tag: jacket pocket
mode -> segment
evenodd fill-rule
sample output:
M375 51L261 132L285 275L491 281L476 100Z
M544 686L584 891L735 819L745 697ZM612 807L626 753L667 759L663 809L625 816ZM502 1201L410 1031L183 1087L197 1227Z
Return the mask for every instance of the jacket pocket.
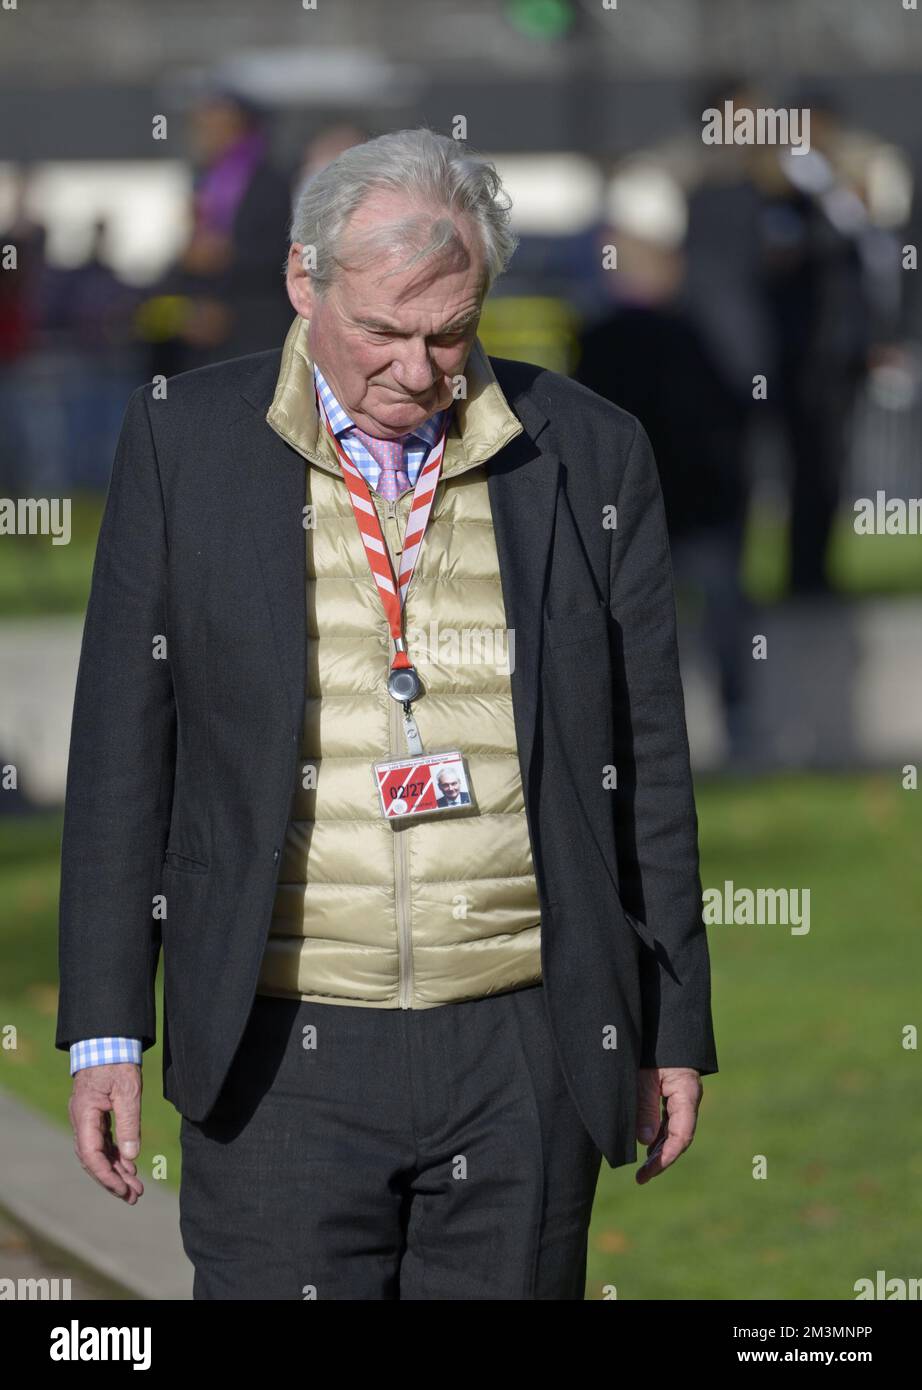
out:
M593 607L560 613L552 617L546 614L544 618L546 639L549 646L556 647L584 641L594 640L602 644L606 641L608 626L608 610L604 602L600 602Z
M177 871L202 874L210 872L210 866L204 862L168 849L164 855L164 865Z
M656 947L655 937L646 924L641 922L631 914L626 911L622 906L621 910L625 918L636 934L642 942L655 951Z

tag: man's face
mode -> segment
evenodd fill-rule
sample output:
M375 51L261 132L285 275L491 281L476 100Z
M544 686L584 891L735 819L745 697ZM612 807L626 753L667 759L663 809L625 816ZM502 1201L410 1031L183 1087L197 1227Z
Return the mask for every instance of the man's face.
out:
M382 279L399 258L384 256L363 266L342 269L324 299L317 296L300 262L301 244L293 245L289 254L288 291L293 306L309 323L309 350L341 405L360 428L375 437L394 438L411 431L452 401L452 378L462 374L476 335L483 297L484 268L476 232L467 222L457 222L469 255L461 259L449 256ZM351 218L346 235L407 214L406 200L391 194L371 194Z
M458 798L460 791L460 783L457 777L453 776L448 776L439 780L442 796L453 802Z

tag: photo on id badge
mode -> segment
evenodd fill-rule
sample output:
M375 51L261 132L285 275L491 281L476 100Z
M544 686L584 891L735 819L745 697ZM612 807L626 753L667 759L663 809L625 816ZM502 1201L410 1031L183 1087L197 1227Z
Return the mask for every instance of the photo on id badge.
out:
M468 811L476 810L465 760L459 750L375 762L373 767L379 794L382 814L389 819L433 813L442 814L463 808Z

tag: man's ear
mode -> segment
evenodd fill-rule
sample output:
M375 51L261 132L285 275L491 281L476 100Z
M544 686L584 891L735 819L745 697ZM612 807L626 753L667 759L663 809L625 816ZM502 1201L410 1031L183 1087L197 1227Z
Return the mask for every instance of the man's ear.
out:
M299 243L292 243L289 252L286 285L289 298L293 308L302 317L309 319L312 315L314 304L314 294L311 279L304 267L301 260L303 245Z

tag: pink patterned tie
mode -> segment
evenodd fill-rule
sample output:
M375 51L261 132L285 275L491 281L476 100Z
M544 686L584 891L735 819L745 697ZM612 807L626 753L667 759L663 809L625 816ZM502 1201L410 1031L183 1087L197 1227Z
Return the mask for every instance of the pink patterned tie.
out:
M410 487L410 481L405 468L405 449L412 435L407 433L395 440L386 440L370 436L356 426L353 430L379 465L380 469L379 478L375 490L386 500L396 500L401 492Z

